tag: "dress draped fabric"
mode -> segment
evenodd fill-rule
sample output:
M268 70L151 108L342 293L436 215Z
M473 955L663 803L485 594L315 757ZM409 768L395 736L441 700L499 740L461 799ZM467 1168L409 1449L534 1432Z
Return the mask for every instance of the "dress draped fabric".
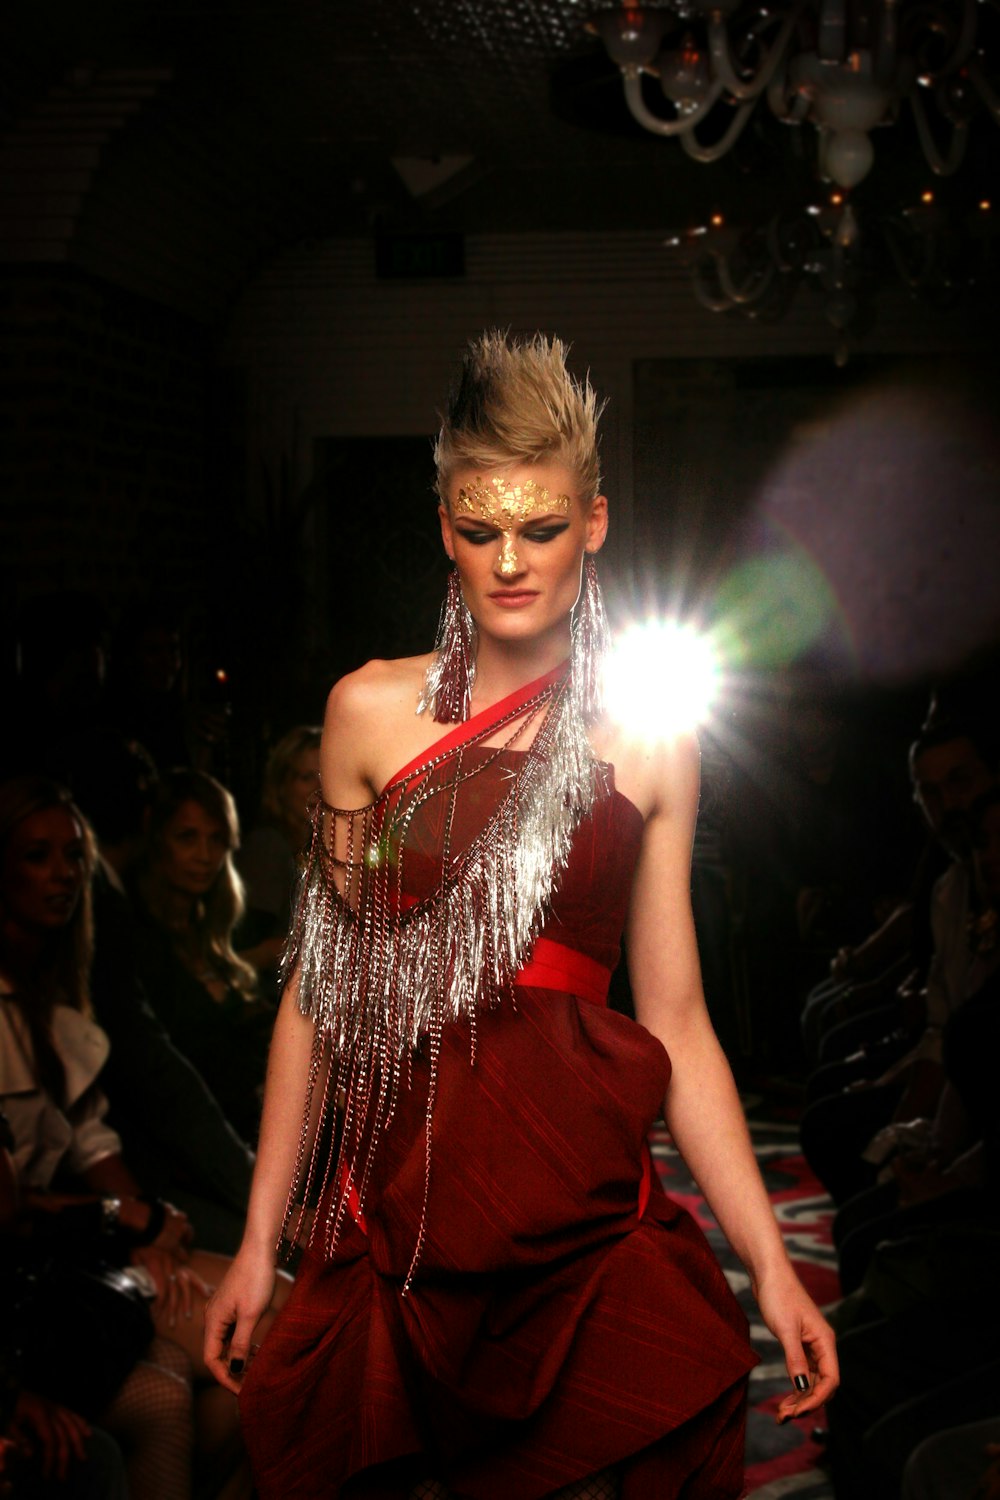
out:
M744 1318L699 1228L663 1191L651 1166L645 1137L661 1109L671 1070L664 1048L643 1027L606 1008L607 984L615 964L642 831L641 815L615 788L607 766L605 792L579 823L532 952L505 1001L443 1025L434 1058L426 1043L413 1052L368 1170L362 1213L348 1214L330 1256L321 1242L306 1248L291 1296L247 1372L240 1399L243 1428L260 1496L401 1500L423 1476L435 1475L458 1500L533 1500L610 1466L619 1468L621 1500L723 1500L741 1493L746 1379L753 1362ZM481 734L460 750L472 793L449 820L449 833L460 844L504 794L524 752L487 746ZM437 879L431 818L408 825L404 902L419 902ZM428 1092L433 1091L433 1156L428 1177Z

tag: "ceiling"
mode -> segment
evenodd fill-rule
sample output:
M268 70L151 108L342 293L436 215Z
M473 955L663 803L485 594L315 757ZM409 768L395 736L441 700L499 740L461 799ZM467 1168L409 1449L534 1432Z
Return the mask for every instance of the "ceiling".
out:
M170 129L198 147L198 172L213 174L216 213L239 215L240 233L258 238L258 251L304 235L355 234L376 228L466 231L684 228L719 208L733 219L812 192L811 133L780 126L759 110L738 149L710 168L690 161L676 144L648 136L627 116L618 74L584 25L595 6L588 0L356 0L13 0L0 18L0 128L8 138L42 110L51 126L54 97L63 146L84 137L93 119L95 88L107 96L145 79L142 107L122 112L114 149L145 177L162 169L156 131ZM876 164L864 191L883 200L913 198L929 178L907 117L899 129L876 131ZM1000 134L983 118L966 169L946 191L971 200L996 169Z

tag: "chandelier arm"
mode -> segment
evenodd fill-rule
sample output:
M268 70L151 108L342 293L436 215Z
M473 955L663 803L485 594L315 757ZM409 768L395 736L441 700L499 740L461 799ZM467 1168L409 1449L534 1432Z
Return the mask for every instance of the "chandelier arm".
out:
M911 271L906 257L900 245L894 227L887 221L883 226L883 234L900 278L912 291L919 291L929 280L934 261L934 245L929 236L924 238L923 255L923 264L919 272L915 274Z
M693 128L680 136L681 144L685 152L693 159L702 163L709 163L720 159L738 138L754 108L754 101L740 105L723 137L712 146L702 146L695 135Z
M717 15L709 22L708 33L710 54L716 77L721 80L728 92L739 102L754 100L768 87L783 57L793 30L803 7L802 0L798 0L786 17L777 36L755 76L749 83L739 79L733 66L729 51L728 38L723 20Z
M966 122L956 124L953 128L946 158L941 152L931 132L922 100L915 86L908 95L914 116L920 141L930 169L938 176L950 176L956 171L963 159L968 137L968 126Z
M955 72L967 62L974 48L977 32L977 16L976 12L977 0L964 0L961 25L958 38L952 54L943 67L938 70L936 77L947 76Z
M683 138L683 133L690 130L706 116L721 96L723 86L720 80L713 81L701 103L689 112L679 116L674 120L665 120L655 114L648 108L642 95L641 75L635 74L623 78L626 102L635 120L648 131L667 137L679 135Z
M779 122L794 125L800 125L808 115L810 105L808 99L801 92L795 92L789 100L785 90L787 78L787 68L783 68L772 77L768 87L767 100L771 112Z
M728 298L714 294L706 284L703 269L699 266L695 266L693 272L693 283L696 300L709 311L720 313L724 313L733 309L734 303Z
M779 235L781 220L781 214L775 214L768 223L765 232L765 241L774 264L778 271L785 274L802 269L786 257L782 248Z
M996 123L1000 124L1000 96L995 92L977 60L973 60L969 65L969 75L972 80L988 110Z
M758 301L768 289L775 273L775 266L771 262L760 272L751 271L743 283L737 286L733 279L727 259L721 252L711 252L715 265L721 289L734 305L743 306Z

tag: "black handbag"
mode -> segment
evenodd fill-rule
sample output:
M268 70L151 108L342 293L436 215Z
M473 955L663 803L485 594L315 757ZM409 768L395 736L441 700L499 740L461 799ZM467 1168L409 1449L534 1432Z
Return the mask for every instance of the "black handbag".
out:
M38 1392L92 1420L96 1420L149 1345L155 1332L148 1298L126 1271L112 1265L77 1265L59 1256L16 1266L12 1283L15 1307L11 1327L15 1368L22 1387Z

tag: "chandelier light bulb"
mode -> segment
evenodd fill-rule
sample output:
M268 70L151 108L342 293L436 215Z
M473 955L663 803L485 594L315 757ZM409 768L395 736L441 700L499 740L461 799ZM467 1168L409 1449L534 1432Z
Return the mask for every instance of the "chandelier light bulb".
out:
M825 167L827 175L843 189L853 188L866 177L874 161L874 149L867 133L861 130L848 129L836 131L827 141L825 152Z
M857 244L860 238L860 229L852 207L848 204L843 209L834 236L835 242L841 249L849 250Z
M605 10L593 18L589 28L599 34L611 59L622 69L634 70L648 67L654 60L659 50L667 18L664 12L633 7Z
M661 88L666 98L672 101L680 112L690 111L701 105L708 91L709 79L707 60L705 56L698 48L692 36L687 34L679 50L661 53L656 66Z

